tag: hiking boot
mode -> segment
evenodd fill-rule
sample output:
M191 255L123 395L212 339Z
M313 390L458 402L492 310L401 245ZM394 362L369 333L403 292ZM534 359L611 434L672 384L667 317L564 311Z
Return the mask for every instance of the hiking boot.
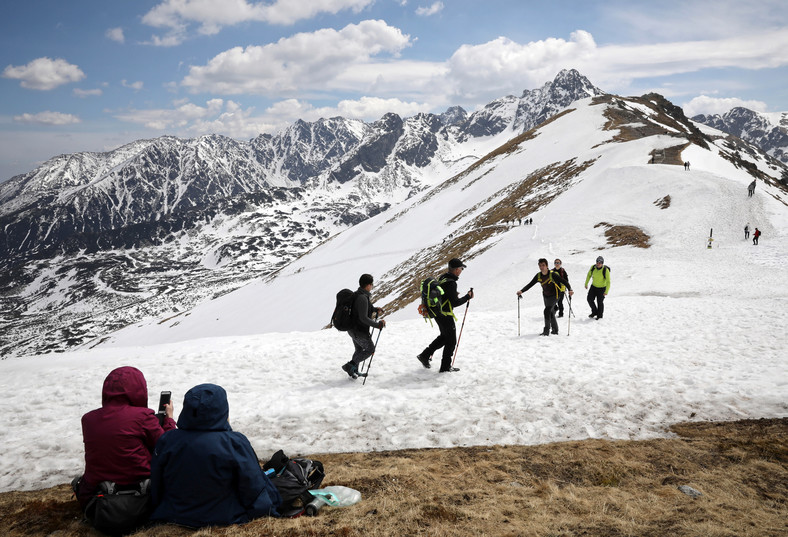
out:
M557 316L558 318L562 318L564 316L563 312L559 312Z
M447 369L440 369L439 371L440 373L449 372L455 372L459 371L459 368L453 367L451 367Z
M342 366L343 371L345 371L351 379L356 379L359 375L355 364L351 362L348 362Z
M587 317L592 318L596 317L596 314L593 313L591 314Z
M549 331L548 329L544 329L543 332L540 333L540 336L549 336Z
M424 368L431 368L431 364L430 363L431 357L426 357L421 355L417 355L417 358Z
M557 330L553 330L552 332L551 330L551 334L556 335L558 335L559 332Z

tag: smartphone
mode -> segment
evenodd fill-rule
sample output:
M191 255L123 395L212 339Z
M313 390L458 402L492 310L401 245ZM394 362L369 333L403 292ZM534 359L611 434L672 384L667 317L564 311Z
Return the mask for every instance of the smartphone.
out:
M161 391L160 396L157 414L156 414L159 421L160 425L163 425L166 415L165 405L170 403L171 397L171 391Z

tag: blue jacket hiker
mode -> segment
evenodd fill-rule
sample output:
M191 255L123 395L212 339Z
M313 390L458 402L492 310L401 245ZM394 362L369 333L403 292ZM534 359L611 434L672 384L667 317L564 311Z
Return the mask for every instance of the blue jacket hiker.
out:
M178 429L162 436L156 445L151 464L151 484L154 509L151 519L195 528L243 523L262 516L277 516L282 499L278 491L265 474L249 441L243 434L232 431L228 421L229 407L225 390L215 384L201 384L190 389L184 397L183 408L178 420Z
M350 361L344 364L341 368L353 379L366 375L359 372L359 366L375 352L375 346L370 335L370 327L380 329L386 325L385 319L378 321L372 318L372 314L381 314L382 310L373 306L371 298L371 290L374 285L374 278L369 274L363 274L359 279L359 288L356 292L352 309L352 314L354 318L354 326L347 331L354 345L354 353Z

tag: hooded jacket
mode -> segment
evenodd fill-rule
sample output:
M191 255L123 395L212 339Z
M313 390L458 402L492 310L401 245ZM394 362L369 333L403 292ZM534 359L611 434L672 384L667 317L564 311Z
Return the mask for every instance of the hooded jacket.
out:
M148 398L147 384L142 372L133 367L120 367L109 373L104 382L102 392L102 407L87 413L82 418L82 428L85 451L85 471L79 486L79 502L84 506L102 481L112 481L119 485L133 485L149 477L152 452L158 439L165 431L176 428L175 421L167 417L162 428L154 412L147 406Z
M184 397L183 408L178 420L178 428L162 436L156 447L151 466L151 488L154 511L150 519L164 521L196 528L208 526L244 523L261 516L278 515L277 510L282 500L278 491L262 470L252 446L243 434L232 431L228 421L229 409L225 389L213 384L202 384L190 389Z

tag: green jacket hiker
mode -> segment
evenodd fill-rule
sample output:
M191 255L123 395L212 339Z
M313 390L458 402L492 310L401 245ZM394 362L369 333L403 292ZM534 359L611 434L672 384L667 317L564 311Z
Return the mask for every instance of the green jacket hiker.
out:
M587 300L591 309L591 313L588 318L595 318L599 320L603 318L604 310L604 299L609 292L611 283L610 272L610 268L604 264L604 260L602 256L596 258L596 263L589 269L584 288L589 289ZM588 284L589 280L593 281L590 290Z

